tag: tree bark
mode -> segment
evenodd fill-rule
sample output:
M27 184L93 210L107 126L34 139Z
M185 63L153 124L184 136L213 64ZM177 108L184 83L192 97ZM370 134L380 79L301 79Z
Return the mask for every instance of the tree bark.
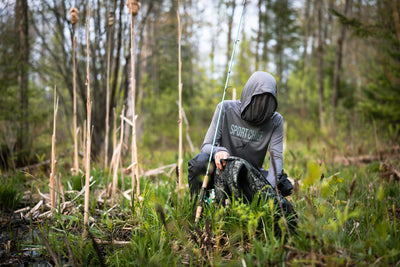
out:
M28 71L29 67L29 29L28 24L29 20L28 15L28 5L27 0L17 0L15 8L16 20L16 31L17 35L16 50L16 54L18 58L18 81L19 101L20 105L19 110L20 114L19 125L17 135L16 149L18 153L18 162L24 165L29 152L29 140L28 136L29 128L28 112L29 100L28 92L29 88L29 75Z
M345 25L342 24L340 30L340 35L337 41L336 54L336 58L335 62L334 73L332 97L331 102L333 110L335 110L338 104L338 96L340 88L340 72L342 64L343 52L343 47L346 34L346 29ZM344 12L344 16L347 16L348 11L350 3L350 0L346 0L345 3Z
M264 63L265 64L261 67L264 67L268 69L267 66L269 59L269 54L268 43L271 38L271 35L268 29L270 29L270 27L269 22L270 24L269 15L269 9L271 9L271 0L266 0L268 1L263 0L266 2L266 8L265 13L263 16L263 24L265 27L264 26L263 37L263 46L262 59Z
M399 13L400 1L398 0L392 0L393 18L394 18L396 33L397 38L400 43L400 20Z
M111 43L113 43L117 42L117 46L116 49L112 49L112 51L116 51L116 55L112 58L115 58L113 73L112 82L113 80L111 87L110 106L114 106L116 102L115 97L116 99L116 95L118 83L118 75L120 71L120 61L122 42L122 34L123 28L122 15L125 1L120 1L119 11L118 18L116 16L115 20L118 21L118 25L117 40L113 42Z
M323 78L324 58L323 60L324 52L324 47L322 23L322 0L317 0L316 3L317 7L318 27L317 37L318 41L318 46L317 50L318 54L318 83L319 105L319 111L320 129L324 129L325 125L324 118L324 83Z
M256 70L259 70L260 61L260 57L259 50L261 40L262 32L262 21L263 17L262 12L262 0L258 0L258 28L256 40L256 45L255 58L255 62Z
M303 53L303 61L304 61L303 65L303 69L304 71L307 67L308 63L308 55L307 50L308 46L308 42L310 31L310 22L311 20L309 19L310 15L310 4L311 0L306 0L304 17L305 25L305 35L303 41L304 50Z
M231 7L231 12L228 16L228 24L227 43L226 61L228 66L230 60L231 54L232 36L232 32L233 22L236 6L236 1L234 0L226 4L228 8L230 5ZM225 74L225 78L227 75L227 71L229 70L226 70Z

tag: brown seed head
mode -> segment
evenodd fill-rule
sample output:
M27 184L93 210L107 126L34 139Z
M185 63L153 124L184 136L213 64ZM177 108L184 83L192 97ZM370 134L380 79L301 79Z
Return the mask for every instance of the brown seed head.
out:
M79 12L77 8L75 7L73 7L69 10L71 18L71 22L73 26L76 24L79 19L78 14Z
M136 16L140 7L140 5L139 0L128 0L127 2L127 6L129 9L129 13L130 13L134 16Z
M108 26L111 27L113 26L114 22L114 16L113 12L109 12L108 21Z

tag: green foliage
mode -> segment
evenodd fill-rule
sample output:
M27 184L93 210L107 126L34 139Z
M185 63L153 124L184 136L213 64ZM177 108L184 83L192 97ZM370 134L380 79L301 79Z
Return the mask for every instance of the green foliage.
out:
M5 209L9 210L13 210L17 207L21 200L23 195L12 183L6 182L2 182L0 185L0 210L5 210Z
M240 200L234 200L226 207L212 203L205 203L201 219L195 227L193 222L196 204L189 196L187 190L178 196L174 177L160 175L141 179L142 200L135 199L133 205L120 195L117 199L117 206L113 206L104 198L105 202L96 202L95 191L104 190L107 173L95 168L92 172L93 179L90 215L95 220L90 222L89 231L96 241L106 266L143 265L147 266L206 265L231 266L245 263L249 266L279 265L289 263L299 266L316 265L323 261L335 265L370 265L379 259L381 265L395 265L400 255L399 227L400 188L396 179L386 180L382 178L380 163L376 162L363 166L342 166L320 163L319 158L324 154L320 145L314 141L308 149L304 146L290 146L292 151L285 157L288 172L299 184L292 197L298 216L298 227L292 232L287 229L283 219L277 219L277 212L271 200L255 199L251 204L245 204ZM37 222L62 264L72 264L65 240L65 236L71 246L77 265L100 265L100 259L90 236L82 239L83 225L83 195L75 199L77 193L65 194L66 200L73 201L73 207L68 214L55 211L51 220ZM175 153L163 153L167 158L154 154L154 158L167 162L176 161ZM41 239L33 238L20 245L42 248ZM64 180L75 180L81 184L80 177L73 177L63 174ZM21 185L25 183L25 177L15 177L14 182ZM130 188L130 179L125 178L125 188ZM40 255L49 257L48 251L42 250ZM117 187L123 189L122 177ZM112 244L112 240L127 243L121 244ZM184 178L188 174L185 167Z
M339 17L341 23L349 27L355 35L365 40L368 38L372 45L371 56L366 57L362 70L367 83L364 85L363 96L360 106L362 110L368 114L368 115L392 125L398 125L400 121L400 112L398 108L398 104L400 100L399 82L400 64L400 52L399 54L400 41L396 33L393 9L392 3L388 1L378 4L379 8L374 11L374 22L352 18L347 18L338 12L333 10L334 15ZM374 63L370 64L373 57Z
M236 56L235 61L235 65L233 65L234 71L232 72L237 75L232 75L229 84L232 88L228 89L230 92L235 87L237 94L237 99L240 99L241 94L244 86L249 78L255 71L254 67L254 63L252 59L251 43L248 37L246 37L245 32L242 32L242 37L237 49L238 54Z

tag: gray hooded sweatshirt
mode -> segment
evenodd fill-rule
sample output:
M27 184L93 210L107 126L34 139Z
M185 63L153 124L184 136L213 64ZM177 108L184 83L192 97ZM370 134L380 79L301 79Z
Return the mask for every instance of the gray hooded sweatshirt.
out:
M275 188L275 179L272 160L274 160L277 174L281 174L283 163L283 117L276 110L278 102L277 97L276 81L273 76L265 72L256 71L249 79L244 87L240 100L233 101L229 100L224 101L223 106L220 102L217 107L201 148L201 152L209 154L211 153L214 136L221 107L223 108L216 138L215 146L213 150L213 154L222 151L227 151L229 155L239 157L244 159L262 172L270 184ZM253 102L254 96L264 95L269 94L266 103L262 109L255 109L251 107ZM263 166L264 160L269 147L270 154L268 175ZM260 112L269 114L260 116Z

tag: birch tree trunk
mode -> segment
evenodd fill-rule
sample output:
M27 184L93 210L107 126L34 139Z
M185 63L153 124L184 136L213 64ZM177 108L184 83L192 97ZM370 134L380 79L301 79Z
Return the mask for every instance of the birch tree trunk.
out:
M231 47L230 49L232 42L232 32L233 22L236 6L236 1L234 0L226 4L228 8L230 5L231 7L231 12L228 16L228 24L227 43L226 61L228 66L230 60L231 54ZM225 78L227 75L227 73L225 73Z

